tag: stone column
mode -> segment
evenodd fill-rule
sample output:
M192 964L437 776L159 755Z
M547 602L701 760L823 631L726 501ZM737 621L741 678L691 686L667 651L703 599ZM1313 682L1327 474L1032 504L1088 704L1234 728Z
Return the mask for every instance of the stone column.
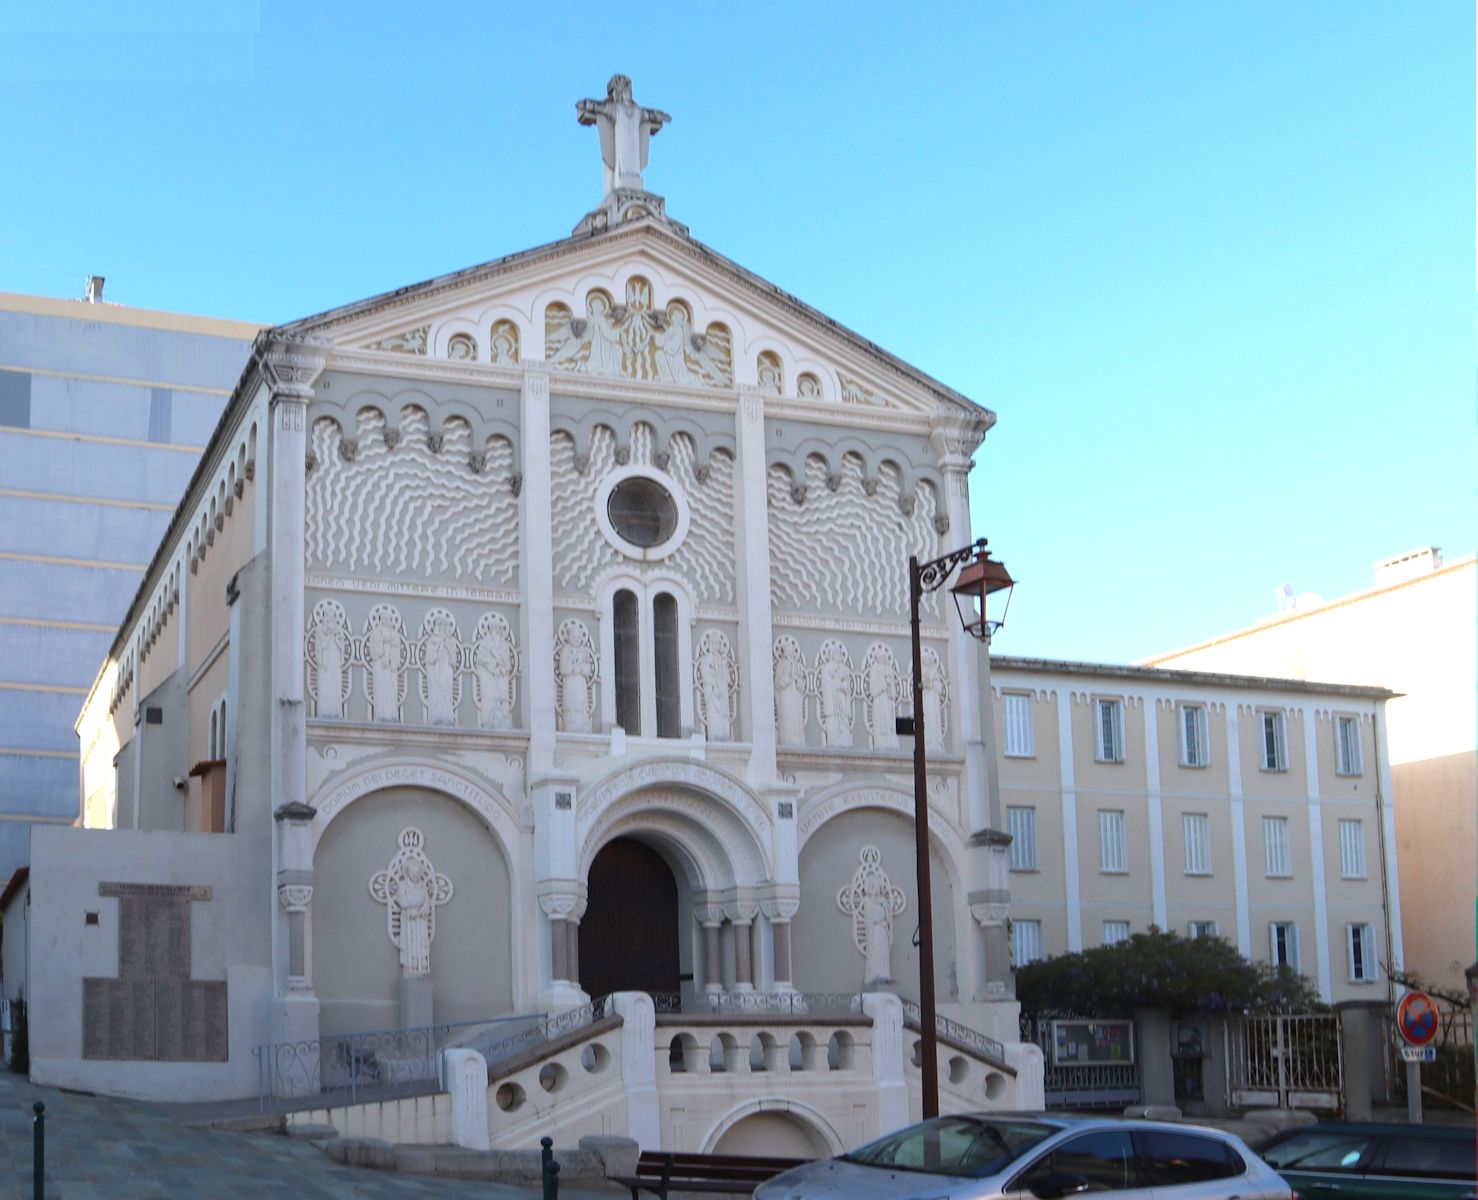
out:
M778 898L763 902L761 908L771 928L774 969L774 984L776 992L794 991L791 934L791 921L798 909L798 900L791 898Z
M1011 969L1009 940L1007 930L1008 908L1006 903L977 903L972 900L969 911L982 932L983 952L978 956L979 968L974 999L978 1001L1006 1000L1014 995L1014 977Z
M704 992L714 993L723 991L723 980L720 933L723 918L721 910L712 906L695 906L694 913L703 928L704 962L702 974Z
M278 899L287 916L288 940L287 965L287 987L289 992L308 994L311 990L307 977L305 957L305 918L313 890L311 885L289 885L278 887Z
M751 955L751 931L753 922L758 910L756 905L732 905L726 912L733 927L735 963L735 991L754 991L753 965Z
M572 931L577 928L571 917L577 905L577 898L573 893L547 892L538 896L539 905L548 922L551 978L556 994L552 1001L554 1005L575 1003L571 986L575 978L571 960Z
M761 392L742 387L736 421L736 448L734 505L738 575L739 642L738 654L741 689L740 735L752 744L747 775L751 786L762 787L776 779L776 738L773 678L773 632L770 587L770 557L768 533L768 493L763 402Z
M579 931L581 919L586 907L586 902L577 897L575 906L565 919L566 935L566 966L568 973L567 978L576 988L580 988L579 947Z
M301 802L278 807L273 816L276 828L275 855L278 863L276 886L281 918L279 950L273 957L278 983L272 1034L274 1041L306 1041L318 1037L319 1003L311 988L306 953L306 929L313 890L312 851L312 825L317 810Z

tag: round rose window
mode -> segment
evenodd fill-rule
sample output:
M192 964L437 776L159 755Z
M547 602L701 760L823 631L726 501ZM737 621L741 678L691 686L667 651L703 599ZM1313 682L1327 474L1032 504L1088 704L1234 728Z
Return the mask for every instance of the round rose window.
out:
M643 548L658 546L670 539L676 530L679 517L677 504L666 488L650 477L634 475L618 482L610 491L607 501L607 515L614 530L621 538L632 545Z

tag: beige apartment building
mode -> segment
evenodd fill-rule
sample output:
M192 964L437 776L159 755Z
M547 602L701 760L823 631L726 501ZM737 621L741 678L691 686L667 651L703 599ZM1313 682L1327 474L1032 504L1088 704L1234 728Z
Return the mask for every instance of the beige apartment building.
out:
M1387 965L1403 961L1396 865L1387 851L1394 837L1389 769L1384 755L1387 689L1134 667L992 657L1003 825L1011 834L1012 950L1017 963L1119 941L1152 925L1188 936L1223 936L1253 960L1290 964L1315 981L1325 1001L1385 998Z
M1475 956L1474 903L1478 885L1478 776L1475 772L1478 714L1475 710L1475 629L1478 625L1474 555L1445 563L1437 547L1425 547L1375 564L1375 587L1334 600L1285 596L1279 613L1249 628L1148 660L1148 665L1381 685L1398 694L1388 703L1389 741L1381 748L1391 763L1407 967L1430 984L1463 990L1463 969Z

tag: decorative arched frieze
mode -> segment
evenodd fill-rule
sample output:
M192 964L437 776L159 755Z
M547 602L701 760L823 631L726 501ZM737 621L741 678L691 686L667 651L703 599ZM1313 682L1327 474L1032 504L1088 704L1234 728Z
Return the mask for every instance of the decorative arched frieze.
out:
M439 398L419 388L404 388L389 395L376 389L362 389L342 397L331 394L317 396L308 408L309 422L330 421L337 427L341 438L360 438L365 411L379 413L386 440L393 443L402 434L406 415L411 410L418 410L425 415L425 436L429 439L444 438L448 420L459 420L468 426L472 447L482 447L490 438L501 437L514 446L519 445L519 431L512 407L502 417L494 406L454 396Z

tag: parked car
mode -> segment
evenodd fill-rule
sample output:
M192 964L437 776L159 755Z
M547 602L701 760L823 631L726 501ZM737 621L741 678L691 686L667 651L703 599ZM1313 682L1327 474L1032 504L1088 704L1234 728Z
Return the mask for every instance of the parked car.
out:
M1217 1130L1187 1125L1041 1114L978 1113L937 1118L901 1129L850 1153L788 1170L756 1189L755 1200L983 1200L1048 1200L1085 1194L1104 1194L1125 1200L1290 1200L1293 1190L1237 1137Z
M1308 1200L1338 1197L1342 1200L1478 1200L1475 1128L1371 1123L1322 1123L1289 1130L1261 1144L1260 1155Z

